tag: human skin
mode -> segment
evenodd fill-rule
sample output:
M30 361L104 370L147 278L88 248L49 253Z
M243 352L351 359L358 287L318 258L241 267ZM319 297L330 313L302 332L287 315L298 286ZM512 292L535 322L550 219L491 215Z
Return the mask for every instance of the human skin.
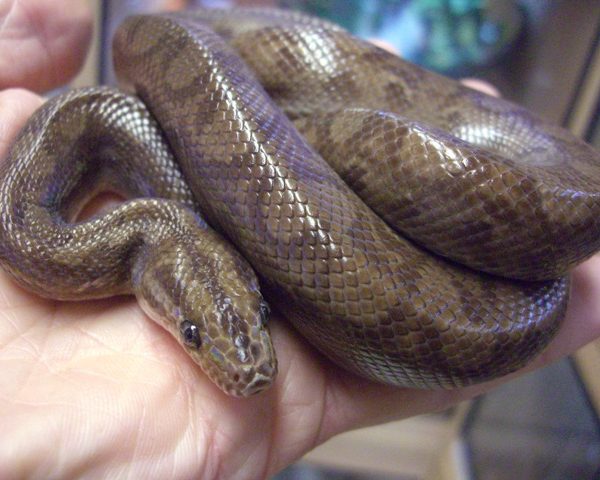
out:
M7 275L0 271L0 478L164 478L253 479L268 478L335 434L356 428L441 410L487 391L513 377L555 361L600 336L600 257L594 257L577 268L572 275L572 296L565 320L553 343L527 369L494 382L451 391L429 391L386 387L363 380L336 367L317 353L274 312L271 329L279 361L279 376L270 390L248 400L227 397L210 382L170 335L145 317L133 298L124 297L95 301L69 303L42 299L21 289ZM90 20L85 1L49 0L0 1L0 159L5 159L10 144L25 121L42 101L37 92L65 83L80 65L89 36Z

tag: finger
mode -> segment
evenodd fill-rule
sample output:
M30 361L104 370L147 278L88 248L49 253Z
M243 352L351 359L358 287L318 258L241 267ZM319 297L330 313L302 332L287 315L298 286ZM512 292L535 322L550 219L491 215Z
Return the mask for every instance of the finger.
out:
M19 131L33 112L36 109L42 104L43 100L37 95L24 89L10 89L0 92L0 161L6 158L9 148Z
M15 87L22 87L40 92L49 90L63 84L77 72L84 60L91 37L91 14L87 0L0 0L0 89Z
M470 88L474 89L491 96L497 97L501 96L500 92L496 87L489 83L479 79L473 78L463 78L460 82L464 85Z
M529 370L545 365L572 353L596 339L600 336L600 256L596 255L576 268L572 274L571 298L564 322L554 341L549 346L528 369Z

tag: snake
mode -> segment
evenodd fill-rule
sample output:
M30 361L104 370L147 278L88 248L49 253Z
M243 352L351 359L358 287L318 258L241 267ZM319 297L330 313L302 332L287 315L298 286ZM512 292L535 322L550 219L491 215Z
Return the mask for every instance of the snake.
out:
M18 284L45 298L72 301L134 294L144 312L170 333L213 382L228 395L246 397L269 389L279 370L269 331L270 307L276 309L314 349L345 370L382 384L414 388L457 388L500 377L523 367L545 348L560 327L569 300L569 271L599 249L599 153L569 132L508 101L489 96L411 64L329 22L298 13L273 9L207 10L132 16L124 21L114 36L113 59L120 87L99 86L67 91L48 100L24 125L0 170L0 265ZM101 191L117 192L124 201L89 218L79 218L82 206Z

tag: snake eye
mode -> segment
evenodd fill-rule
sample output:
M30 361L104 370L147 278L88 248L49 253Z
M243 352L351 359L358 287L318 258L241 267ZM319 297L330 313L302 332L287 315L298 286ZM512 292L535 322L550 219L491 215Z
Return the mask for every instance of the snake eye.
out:
M266 325L268 323L271 311L269 305L263 300L261 300L259 307L260 313L260 317L262 325Z
M188 321L183 321L180 326L180 331L182 335L183 340L186 345L193 348L198 348L201 346L201 342L199 328L194 324Z

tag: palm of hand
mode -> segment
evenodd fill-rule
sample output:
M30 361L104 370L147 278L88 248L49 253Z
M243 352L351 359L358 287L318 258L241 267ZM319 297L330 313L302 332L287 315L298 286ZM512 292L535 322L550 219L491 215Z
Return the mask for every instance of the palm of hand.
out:
M3 320L0 324L1 410L13 413L2 421L3 436L12 440L0 449L1 465L11 465L10 452L44 453L50 471L76 472L95 464L106 474L126 465L135 465L139 472L163 475L177 472L176 477L186 477L204 464L207 479L211 470L232 473L242 466L235 463L251 456L257 479L266 467L271 440L277 420L274 405L282 393L279 387L258 398L241 400L225 397L190 360L176 342L144 316L133 299L125 298L79 303L66 303L44 300L23 291L4 274L0 279L0 308ZM228 458L228 464L212 464L205 461L210 449L222 450L216 458ZM307 398L311 389L304 388L304 399L296 395L295 402L313 402L315 398ZM299 355L304 355L292 341L289 347Z
M160 478L175 473L177 478L202 473L202 478L227 477L243 468L248 478L260 478L269 467L272 444L283 427L282 422L299 434L296 453L310 448L321 415L315 415L321 406L323 375L293 336L279 332L280 361L283 380L265 395L249 399L230 399L215 387L169 335L145 317L132 297L89 302L67 303L41 299L22 290L4 274L0 278L0 310L3 320L0 324L0 410L13 413L1 420L3 436L12 440L0 447L0 465L12 465L11 452L28 452L36 456L44 452L47 471L61 471L63 475L82 471L95 464L103 476L126 466L139 474L151 472ZM293 417L295 409L306 410L301 428ZM294 369L294 386L286 383L290 369ZM254 475L242 463L250 458Z

